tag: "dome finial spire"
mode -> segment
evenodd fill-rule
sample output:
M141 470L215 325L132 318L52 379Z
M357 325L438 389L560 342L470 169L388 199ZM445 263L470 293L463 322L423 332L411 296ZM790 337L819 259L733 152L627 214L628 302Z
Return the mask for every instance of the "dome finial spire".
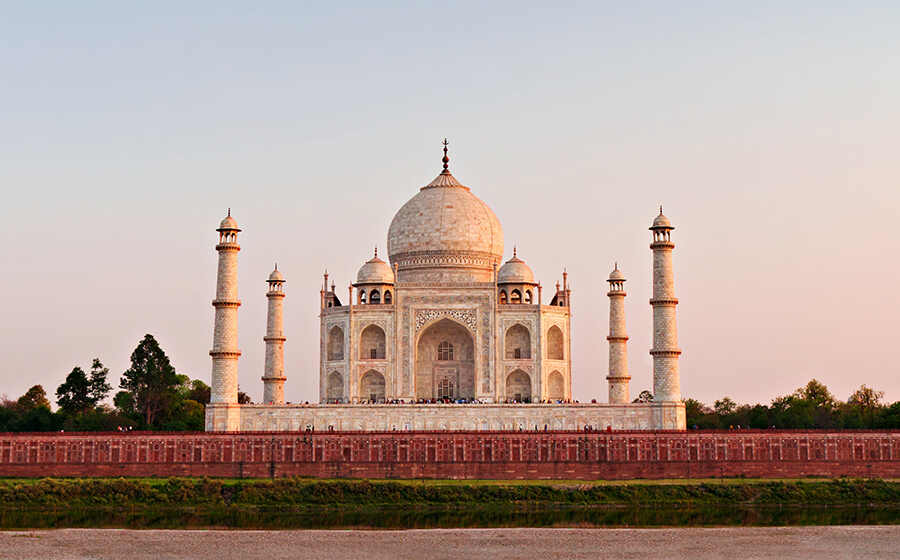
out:
M374 257L377 258L378 256L378 250L377 245L375 245L374 250Z
M663 206L661 203L659 207L660 211L660 215L663 215Z
M517 256L517 247L518 246L514 245L513 256L515 259Z
M230 217L231 215L231 211L230 207L228 207L227 212L227 216Z
M448 149L449 141L445 137L442 143L443 145L443 152L444 154L442 159L443 165L443 169L442 173L446 174L449 173L448 165L449 161L448 153Z

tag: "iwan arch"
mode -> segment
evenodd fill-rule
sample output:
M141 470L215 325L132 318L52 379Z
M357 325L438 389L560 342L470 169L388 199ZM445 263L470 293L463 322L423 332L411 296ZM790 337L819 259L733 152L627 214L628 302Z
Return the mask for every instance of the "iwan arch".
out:
M265 337L264 404L237 405L237 282L238 226L230 214L219 227L219 264L213 349L212 400L207 410L206 430L411 430L584 429L685 429L680 390L671 239L672 226L661 212L653 222L654 294L654 403L630 403L624 308L624 277L617 267L610 276L610 336L609 403L585 404L572 402L571 331L572 294L566 272L546 297L530 268L513 249L512 257L503 262L503 231L495 213L449 172L445 145L442 172L414 196L395 214L388 231L389 264L375 255L361 267L355 280L341 296L326 274L320 294L320 336L319 405L285 404L283 394L284 385L282 314L284 278L277 269L269 276L269 319Z

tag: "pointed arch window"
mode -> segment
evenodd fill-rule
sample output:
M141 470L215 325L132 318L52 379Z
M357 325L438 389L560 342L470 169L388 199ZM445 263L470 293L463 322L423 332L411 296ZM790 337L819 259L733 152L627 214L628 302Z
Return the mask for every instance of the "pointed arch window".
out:
M504 290L500 292L499 299L499 303L502 304L507 304L507 294L505 290Z
M452 344L447 341L442 341L438 346L438 352L437 361L450 361L454 360L454 349Z
M381 300L379 292L376 290L372 290L370 296L370 304L380 304Z
M387 304L392 304L392 295L390 291L387 289L384 293L384 303Z

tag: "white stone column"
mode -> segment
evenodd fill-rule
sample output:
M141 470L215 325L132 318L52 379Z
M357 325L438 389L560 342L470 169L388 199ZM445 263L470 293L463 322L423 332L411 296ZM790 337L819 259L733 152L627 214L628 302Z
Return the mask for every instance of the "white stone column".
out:
M653 358L653 386L655 402L681 402L679 369L679 355L676 315L677 299L674 294L674 278L672 260L674 245L671 241L671 232L674 228L659 208L660 212L650 229L653 233L650 247L653 252L653 290L650 302L653 310L653 348L649 351Z
M629 387L630 378L628 369L627 348L628 337L626 331L626 324L624 303L626 294L624 287L625 277L616 265L608 280L610 285L608 295L610 303L609 314L609 334L607 338L609 345L609 373L607 377L609 393L608 402L612 404L626 404L630 402Z
M207 430L232 431L239 429L239 409L237 404L238 382L238 359L241 354L238 348L238 309L241 303L238 298L237 270L239 246L237 240L237 234L241 231L229 211L228 216L222 221L218 229L219 239L216 249L219 255L218 264L216 296L212 303L215 309L213 347L210 353L212 361L210 406L207 408L206 425Z
M283 287L285 281L276 264L275 270L271 273L267 281L268 289L266 296L268 301L267 328L264 338L266 346L264 373L262 380L264 384L263 404L284 405L284 383L286 379L284 372L284 343L286 339L283 333L283 304L285 295Z

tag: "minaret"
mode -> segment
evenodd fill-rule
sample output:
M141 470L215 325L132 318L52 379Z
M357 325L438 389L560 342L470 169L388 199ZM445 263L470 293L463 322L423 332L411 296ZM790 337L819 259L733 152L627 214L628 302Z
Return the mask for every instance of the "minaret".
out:
M268 300L267 329L264 338L266 345L264 374L262 378L264 384L263 403L279 405L284 404L284 383L287 379L284 375L284 343L286 339L283 335L283 303L285 295L283 287L286 280L276 266L267 279L268 289L266 296Z
M653 311L653 348L649 351L653 358L653 390L655 402L681 402L679 369L679 355L676 316L676 306L678 302L674 294L674 278L672 260L674 245L671 241L671 232L674 228L664 215L660 206L660 214L655 218L651 227L652 235L652 242L650 246L653 252L653 286L651 304Z
M608 403L613 404L626 404L630 402L629 389L630 377L628 371L626 322L624 304L626 294L624 287L625 277L616 264L610 275L608 281L610 285L608 295L610 301L609 316L609 335L607 339L609 343L609 373L607 377L609 388L609 394Z
M228 210L228 217L222 220L218 229L219 239L216 249L219 255L218 262L216 296L212 303L215 309L213 348L210 352L212 358L211 391L210 406L207 410L207 430L237 430L239 426L239 411L237 407L238 379L238 359L241 353L238 349L238 308L240 304L238 297L237 270L239 246L237 240L237 234L241 231Z

